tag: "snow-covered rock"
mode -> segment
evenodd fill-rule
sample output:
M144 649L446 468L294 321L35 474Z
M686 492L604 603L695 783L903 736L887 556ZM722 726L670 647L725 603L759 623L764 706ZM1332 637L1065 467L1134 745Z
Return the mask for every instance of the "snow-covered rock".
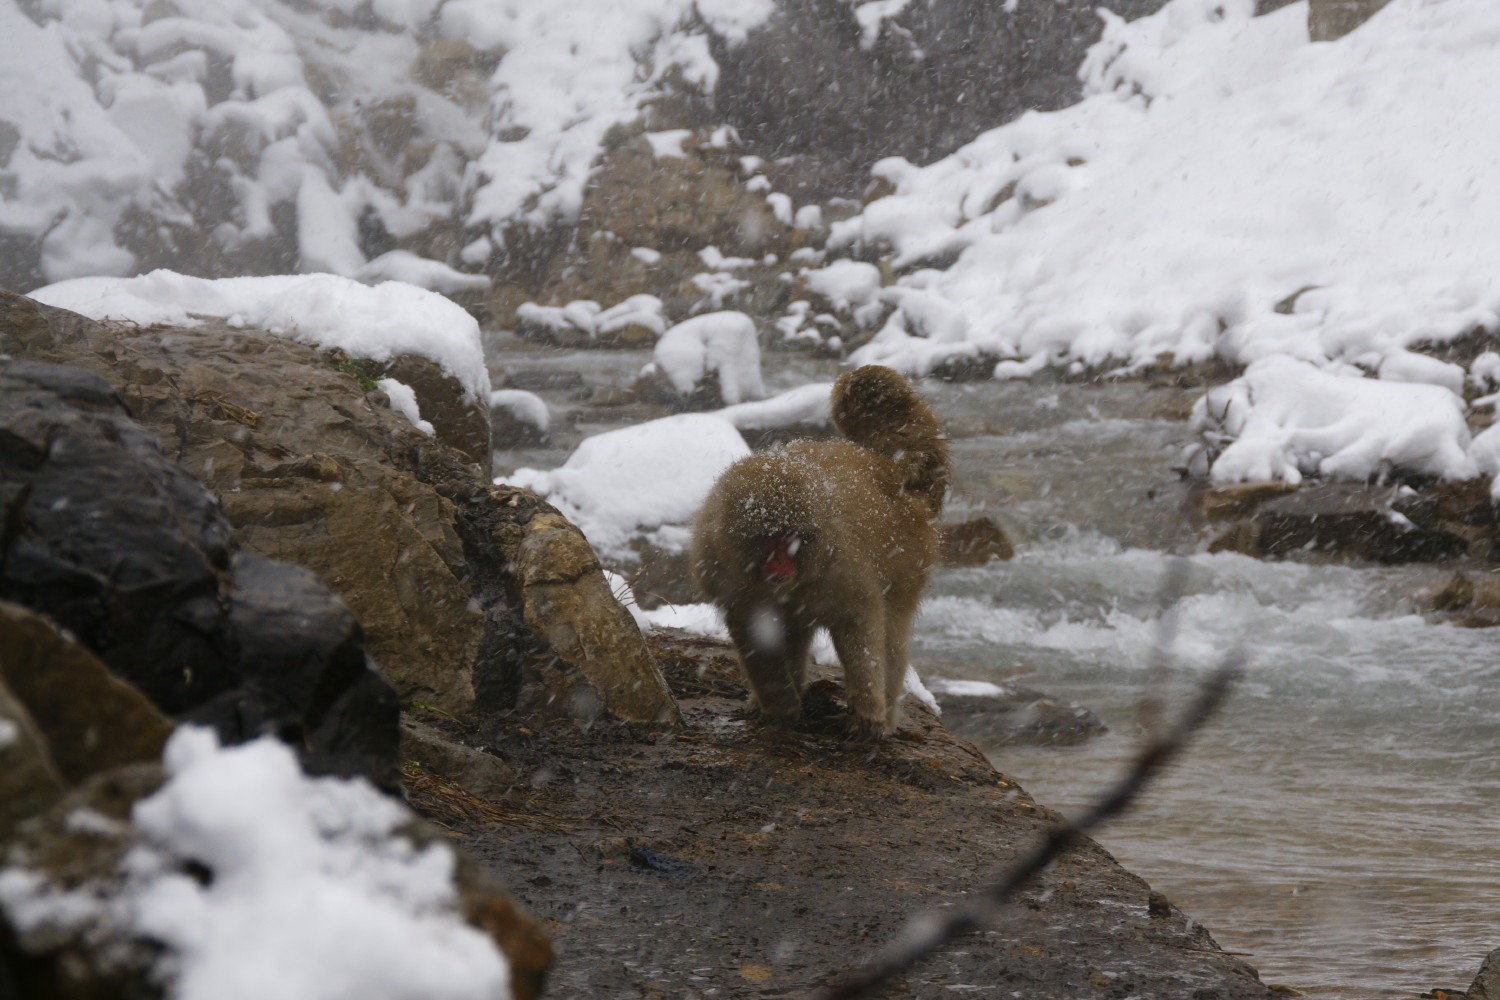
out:
M734 461L750 453L747 444L731 424L710 414L682 414L602 433L585 439L561 467L553 470L521 469L502 480L543 494L581 529L602 556L628 559L630 538L647 533L664 549L682 551L690 535L687 526L719 474Z
M765 396L760 367L760 353L754 320L740 312L723 311L694 317L668 329L657 343L654 353L654 363L681 396L687 397L711 374L717 376L720 395L725 404L733 405Z
M521 447L540 443L546 439L551 423L550 413L544 400L532 392L515 389L493 390L489 395L494 447L499 448Z
M77 884L86 869L54 881L13 852L0 876L0 905L19 936L87 934L129 958L128 941L149 940L161 946L155 972L179 1000L241 1000L273 996L294 1000L346 996L495 1000L510 995L508 965L493 941L465 922L455 880L455 855L441 840L421 845L409 834L410 812L363 781L303 776L291 749L270 737L222 749L210 730L184 726L172 736L163 758L168 778L159 790L134 804L130 827L95 810L76 809L69 819L74 835L87 831L94 842L126 837L117 870Z
M1250 365L1242 377L1207 393L1194 408L1193 425L1219 450L1209 472L1214 483L1283 481L1295 484L1310 474L1332 479L1361 480L1399 470L1449 479L1468 479L1481 471L1471 451L1463 400L1443 386L1372 379L1353 369L1325 369L1283 356L1273 356Z

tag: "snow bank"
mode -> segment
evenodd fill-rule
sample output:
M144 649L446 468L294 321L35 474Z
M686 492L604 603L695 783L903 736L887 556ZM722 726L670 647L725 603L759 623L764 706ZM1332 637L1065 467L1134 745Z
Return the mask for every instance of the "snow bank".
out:
M1250 364L1243 377L1207 393L1194 408L1193 427L1212 442L1229 441L1212 464L1211 479L1218 483L1277 480L1297 484L1307 475L1360 480L1397 469L1449 479L1474 478L1481 470L1471 451L1463 400L1443 386L1366 378L1358 371L1328 370L1281 355Z
M485 399L490 388L476 321L465 310L434 292L393 281L372 286L332 275L250 277L207 280L159 270L137 278L79 278L52 284L30 293L36 300L98 319L118 319L142 324L198 325L201 317L218 317L237 327L257 327L316 347L341 349L352 356L383 360L408 352L428 357L460 381L472 398Z
M561 467L554 470L521 469L497 481L525 487L543 495L579 527L602 556L628 559L630 538L665 526L675 530L659 531L653 540L672 550L687 546L688 524L721 471L750 451L740 434L728 422L710 415L687 413L599 434L585 439Z
M762 397L765 393L760 370L760 354L754 321L743 313L724 311L694 317L668 329L657 342L654 353L654 362L681 394L686 395L708 374L717 372L723 402L731 405Z
M1254 19L1252 0L1175 0L1155 15L1128 24L1107 13L1105 31L1081 70L1087 97L1073 108L1024 115L924 169L895 158L876 165L897 190L834 229L834 244L888 244L907 275L883 294L898 308L884 329L853 358L924 373L945 356L982 353L1028 365L1147 365L1164 356L1181 364L1218 355L1245 364L1275 354L1374 365L1393 351L1500 324L1500 188L1493 182L1500 132L1487 125L1500 117L1500 6L1488 0L1395 0L1359 30L1334 44L1309 44L1303 2Z
M158 968L175 1000L319 1000L330 997L365 997L371 1000L491 1000L509 995L509 968L491 940L462 921L453 884L454 854L441 842L419 849L397 831L412 818L404 808L362 782L303 776L290 749L270 738L226 749L205 729L183 727L171 738L163 759L170 777L160 791L137 804L132 816L140 838L124 859L125 883L114 895L82 888L51 893L31 871L13 867L0 874L0 896L9 917L25 930L57 924L105 927L158 941L166 948ZM213 873L210 881L195 877L190 869L200 866Z

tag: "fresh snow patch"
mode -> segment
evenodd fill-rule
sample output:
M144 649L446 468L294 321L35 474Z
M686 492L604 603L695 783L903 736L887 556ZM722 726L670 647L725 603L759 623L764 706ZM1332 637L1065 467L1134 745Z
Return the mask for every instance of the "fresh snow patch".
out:
M668 329L657 342L654 353L654 362L681 394L686 395L710 373L717 373L724 402L731 405L762 397L765 393L760 370L760 354L754 321L741 312L716 312L694 317Z
M904 693L920 702L937 716L941 716L942 710L933 693L923 682L922 678L913 666L908 664L904 675L903 684Z
M485 0L448 0L438 14L438 28L445 37L466 39L480 49L504 53L489 83L492 89L490 133L494 138L470 169L471 222L504 225L517 221L536 228L577 218L593 163L610 127L637 119L642 103L658 93L670 73L711 92L719 74L706 38L695 22L731 40L743 39L748 30L771 14L772 0L643 0L626 4L603 0L549 0L545 3Z
M628 543L634 535L664 526L685 525L691 520L716 479L727 466L750 452L739 432L725 420L706 414L682 414L602 433L585 439L561 467L554 470L521 469L496 481L524 487L543 495L579 527L598 551L608 558L630 558ZM670 547L685 547L687 537L679 533L659 533L658 539Z
M544 306L531 302L523 303L516 311L517 319L554 332L578 331L592 339L613 333L631 324L643 325L659 337L667 327L664 312L664 305L660 299L650 294L636 294L608 309L603 309L599 303L591 300L575 300L562 306Z
M453 883L455 856L441 841L419 849L398 831L412 819L408 810L361 781L303 776L291 750L271 737L224 749L206 728L182 727L172 736L163 757L169 778L160 790L136 805L132 816L140 837L123 859L124 886L57 890L34 872L14 865L0 874L0 902L21 933L100 926L160 942L165 950L158 968L174 1000L308 1000L356 996L382 1000L488 1000L509 996L509 968L492 940L463 921ZM213 873L205 882L189 870L196 865Z
M17 132L1 163L0 231L40 241L44 280L134 272L141 264L114 236L132 212L173 227L206 227L214 248L233 255L279 235L274 209L293 206L299 269L355 276L367 265L360 248L360 221L371 211L394 238L402 239L461 214L489 232L462 252L465 264L482 265L514 226L540 227L574 220L608 129L634 121L671 76L710 94L718 77L708 35L736 41L773 11L772 0L547 0L378 0L364 5L347 0L224 0L178 3L163 17L142 2L71 1L0 4L0 91L6 95L5 122ZM378 122L370 112L393 99L411 103L422 161L365 139ZM450 39L473 44L480 57L447 88L430 74L434 49ZM210 165L228 204L207 208L198 163ZM351 168L347 158L351 138L369 155ZM733 143L733 130L720 128L711 142ZM357 11L372 14L377 24L358 27Z
M392 280L371 287L354 280L329 274L204 279L158 270L136 278L78 278L49 285L29 293L34 299L97 319L118 319L145 325L197 326L203 317L222 317L235 327L256 327L319 348L338 348L353 356L382 361L403 353L424 355L459 380L472 399L485 399L490 388L477 323L463 308L433 292Z
M658 337L665 332L667 325L664 313L664 304L658 297L648 294L633 295L616 305L599 313L594 319L594 333L601 336L611 334L629 325L640 325L650 330Z

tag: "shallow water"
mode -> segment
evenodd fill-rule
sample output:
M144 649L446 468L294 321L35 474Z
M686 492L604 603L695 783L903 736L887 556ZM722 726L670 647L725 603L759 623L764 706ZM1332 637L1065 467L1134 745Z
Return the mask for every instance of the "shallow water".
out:
M1232 647L1244 646L1250 669L1226 709L1129 813L1096 835L1114 854L1261 971L1263 979L1320 996L1393 997L1467 985L1484 953L1500 944L1500 677L1500 632L1431 625L1412 613L1405 596L1452 570L1270 563L1224 554L1189 555L1163 696L1177 706ZM1161 591L1176 547L1188 552L1176 473L1188 437L1182 417L1192 394L1131 384L987 383L957 386L928 383L922 386L953 433L956 468L948 520L988 513L1011 531L1019 553L1013 562L938 573L919 621L913 658L926 677L1021 681L1095 710L1112 731L1078 747L983 747L999 767L1017 778L1040 802L1075 812L1118 775L1137 747L1140 708L1160 627ZM501 367L578 371L592 387L626 385L647 357L639 352L544 352L512 342L492 355ZM617 425L621 416L574 405L579 420L547 449L501 456L501 465L556 466L581 436ZM772 392L837 375L833 362L768 358L765 380Z
M1106 847L1259 969L1264 980L1318 995L1383 997L1467 986L1484 954L1500 942L1500 709L1496 633L1429 624L1412 613L1405 595L1445 574L1432 568L1312 566L1222 555L1189 555L1163 696L1177 706L1230 649L1244 647L1251 666L1228 707L1132 811L1097 835ZM1091 708L1112 728L1108 735L1078 747L982 748L1041 802L1074 813L1119 774L1136 748L1153 647L1161 637L1159 604L1180 522L1172 467L1186 439L1182 423L1151 416L1154 394L1138 387L983 386L942 392L943 410L958 425L971 410L1022 411L1028 394L1040 401L1015 432L958 441L959 510L996 514L1021 537L1014 562L941 573L928 593L914 654L927 676L1003 681L1012 678Z

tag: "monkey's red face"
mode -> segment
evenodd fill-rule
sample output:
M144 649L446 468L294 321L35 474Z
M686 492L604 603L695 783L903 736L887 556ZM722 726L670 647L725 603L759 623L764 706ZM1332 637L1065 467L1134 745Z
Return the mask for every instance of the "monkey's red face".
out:
M802 537L794 534L760 537L761 551L761 572L767 581L773 583L787 583L796 576L798 569L797 557L803 545Z

